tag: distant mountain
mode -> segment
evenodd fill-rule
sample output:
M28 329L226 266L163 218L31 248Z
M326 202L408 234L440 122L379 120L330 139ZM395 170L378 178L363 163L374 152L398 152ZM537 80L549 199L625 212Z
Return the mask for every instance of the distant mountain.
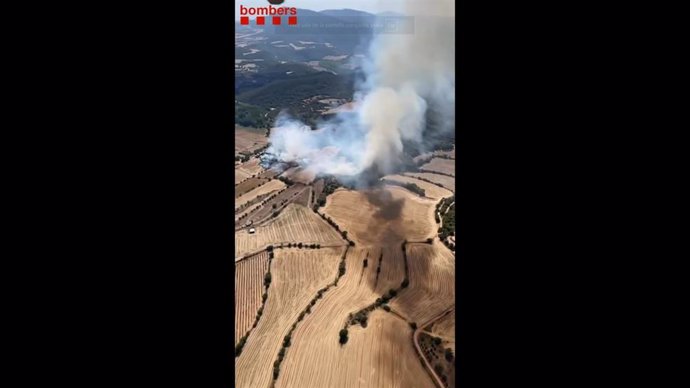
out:
M354 17L371 18L375 18L376 15L363 11L356 10L352 9L334 9L330 10L323 10L318 13L335 17Z

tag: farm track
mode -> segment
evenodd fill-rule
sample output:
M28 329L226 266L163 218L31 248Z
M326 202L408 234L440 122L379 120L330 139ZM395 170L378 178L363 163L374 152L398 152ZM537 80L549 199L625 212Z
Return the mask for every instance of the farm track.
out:
M436 321L444 317L445 315L453 310L455 306L453 306L433 317L415 330L413 336L413 340L415 348L419 356L424 361L424 365L427 371L432 377L434 382L438 388L445 388L444 384L440 378L436 373L430 364L429 360L424 357L423 353L419 344L419 337L420 333L424 331L424 328L432 324Z

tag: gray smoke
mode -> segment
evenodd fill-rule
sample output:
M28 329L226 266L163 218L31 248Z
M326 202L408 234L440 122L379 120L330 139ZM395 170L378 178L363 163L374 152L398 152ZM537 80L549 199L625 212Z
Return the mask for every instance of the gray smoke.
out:
M365 79L357 87L354 99L355 112L339 114L334 120L321 124L314 130L284 114L279 115L270 137L271 146L266 152L281 161L297 163L307 170L316 174L355 175L371 168L383 173L391 172L399 162L403 147L403 141L424 145L425 120L427 111L431 105L440 116L441 131L454 130L455 79L454 68L454 0L410 0L403 2L405 15L414 17L414 30L409 33L392 33L388 31L375 36L369 48L369 54L363 65Z

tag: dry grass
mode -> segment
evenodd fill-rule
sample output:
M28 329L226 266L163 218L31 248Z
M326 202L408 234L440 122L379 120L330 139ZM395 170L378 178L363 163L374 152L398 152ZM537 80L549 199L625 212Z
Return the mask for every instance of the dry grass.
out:
M268 138L265 130L262 130L250 128L246 128L236 125L235 126L235 153L237 154L243 151L252 152L264 146L268 143Z
M426 322L455 304L455 259L451 252L435 239L433 245L423 244L408 244L407 249L410 277L410 284L408 288L403 290L391 303L391 307L412 321L420 323Z
M248 161L244 163L240 164L235 167L235 183L236 185L242 181L250 177L255 174L260 174L264 169L261 167L259 158L253 158Z
M263 314L257 326L249 337L241 354L236 360L235 387L243 388L269 387L272 377L272 367L284 338L302 310L306 307L318 290L333 281L344 247L315 250L279 249L274 251L275 255L272 265L272 280ZM293 350L289 347L288 353Z
M420 177L439 184L450 191L455 192L455 178L443 175L430 173L404 173L405 176L414 177Z
M407 323L391 314L378 310L371 313L367 328L350 327L349 342L342 347L338 341L338 334L345 324L348 314L367 306L380 296L380 291L399 284L404 274L404 265L402 261L402 252L392 248L384 250L384 260L378 286L375 291L372 286L375 280L376 264L380 255L380 249L369 250L356 247L350 249L346 258L347 270L337 286L325 293L323 298L317 302L312 311L298 326L293 335L293 342L282 365L276 387L337 387L433 387L433 383L417 358L412 341L412 331ZM369 266L363 270L362 263L368 255Z
M455 311L453 311L446 315L438 321L434 322L429 330L434 336L438 336L444 340L444 347L450 347L455 353Z
M280 214L277 218L270 220L266 223L256 227L256 234L249 234L247 230L240 230L235 233L235 257L237 258L264 248L269 245L280 245L280 243L299 242L308 244L317 243L323 245L344 245L345 243L339 234L322 219L312 211L301 205L289 204Z
M454 160L451 160L439 158L432 158L431 161L421 166L420 169L421 170L433 172L440 172L444 174L448 174L455 175L455 164Z
M295 337L295 342L288 353L276 386L278 388L298 387L311 388L327 387L332 388L366 387L389 388L413 387L418 388L433 388L434 384L418 359L412 340L412 330L408 324L392 314L379 310L370 313L369 326L365 329L357 327L350 328L349 342L341 347L337 340L338 327L331 334L331 327L326 331L305 323L303 329L298 328Z
M275 179L270 181L260 186L255 188L236 198L235 203L235 209L244 204L252 200L258 196L280 190L286 187L285 183L279 180Z
M261 296L264 290L263 285L264 276L268 268L268 254L263 252L235 264L235 344L237 344L240 338L245 335L254 323L257 311L261 305Z
M414 241L421 241L435 235L437 227L433 214L436 201L422 198L401 187L387 185L382 188L365 191L356 191L339 189L329 196L325 206L321 211L339 225L341 230L347 231L349 238L364 246L388 246L399 245L403 240Z
M390 175L383 177L383 179L395 181L403 183L411 183L416 185L423 189L424 189L426 197L436 200L440 200L441 198L454 196L452 191L448 190L440 187L431 183L425 182L415 178L401 175Z

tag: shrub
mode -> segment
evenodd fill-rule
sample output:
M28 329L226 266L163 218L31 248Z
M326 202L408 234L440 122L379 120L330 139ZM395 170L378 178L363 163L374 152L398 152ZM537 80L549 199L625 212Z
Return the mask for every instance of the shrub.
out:
M416 330L417 329L417 325L416 322L412 322L411 321L410 326L413 330Z
M453 349L447 348L445 350L445 357L448 362L452 362L454 357L452 350Z
M363 266L365 268L367 268L368 264L368 259L364 259Z
M246 335L242 337L236 346L235 351L235 357L238 357L241 353L244 346L247 338Z
M438 346L439 345L441 344L442 340L438 337L434 337L433 340L434 345Z
M397 295L397 291L394 289L390 289L389 292L390 297L392 298L396 296Z
M347 329L342 329L339 334L339 340L340 344L344 344L347 343L348 339L348 333Z
M383 305L383 308L386 312L390 312L391 310L389 306L387 305Z
M297 245L300 250L303 246L303 245L301 242Z
M349 241L349 245L351 246L355 246L355 245L354 241Z
M289 347L291 344L291 338L290 334L289 334L284 337L283 347Z
M427 238L426 240L427 244L432 244L433 240L432 238Z
M262 302L265 302L267 298L268 294L267 296L267 293L263 293L262 298Z
M401 284L401 288L407 288L409 285L409 281L406 277Z
M435 372L440 375L443 374L443 368L440 364L436 364L434 367Z
M270 285L271 281L271 273L269 272L267 273L266 274L264 280L264 285L266 286Z

